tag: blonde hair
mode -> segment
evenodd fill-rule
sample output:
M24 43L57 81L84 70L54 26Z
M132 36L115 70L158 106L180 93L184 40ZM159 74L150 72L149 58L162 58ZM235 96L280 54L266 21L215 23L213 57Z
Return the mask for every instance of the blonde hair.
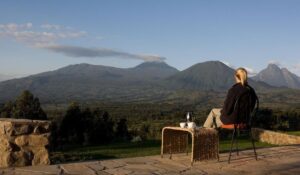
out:
M235 77L239 80L240 80L241 83L244 87L247 83L247 70L244 68L239 68L237 69L236 69L235 73Z

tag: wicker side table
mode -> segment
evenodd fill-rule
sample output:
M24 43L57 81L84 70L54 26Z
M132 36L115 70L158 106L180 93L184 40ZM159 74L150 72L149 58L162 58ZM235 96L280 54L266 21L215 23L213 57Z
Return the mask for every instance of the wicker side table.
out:
M171 160L172 154L181 153L188 153L188 135L191 135L192 141L191 166L196 161L206 160L211 159L219 159L219 139L218 132L214 129L203 128L195 129L191 129L176 127L164 127L162 131L161 158L165 154L169 154Z

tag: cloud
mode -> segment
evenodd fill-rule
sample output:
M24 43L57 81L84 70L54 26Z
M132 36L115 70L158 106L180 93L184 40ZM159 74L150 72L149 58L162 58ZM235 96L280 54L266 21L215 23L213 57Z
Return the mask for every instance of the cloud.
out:
M60 45L59 42L63 40L80 38L85 36L88 34L84 31L77 31L70 27L66 27L61 25L53 24L43 24L39 26L34 27L32 23L28 22L29 23L21 24L12 23L6 24L0 24L0 38L8 38L32 47L43 49L46 49L53 52L62 54L71 57L83 57L92 58L96 57L100 58L105 57L114 57L132 59L137 59L147 61L162 61L167 58L156 55L137 54L120 51L112 49L104 48L89 48L77 46L67 45ZM102 37L98 36L94 39L102 39Z
M41 25L41 28L49 30L56 29L54 30L59 30L63 27L62 26L53 24L45 24Z
M51 45L56 43L60 40L65 39L69 39L82 37L86 35L86 32L82 31L76 31L57 25L52 25L48 24L42 25L39 27L34 28L31 22L28 23L22 24L8 23L10 24L0 24L0 38L9 38L27 45L35 47L38 47L46 45ZM44 31L45 27L46 28L50 30L55 29L55 31Z
M252 68L248 67L242 67L246 69L249 75L250 76L254 76L258 73ZM233 69L237 69L237 67L233 65L226 61L220 61L229 67Z
M296 64L294 64L294 65L290 67L291 71L299 76L300 76L300 63Z
M300 70L300 63L296 64L293 66L291 67L295 69Z
M104 48L89 48L76 46L60 45L53 45L49 46L44 46L43 48L51 51L54 52L63 54L67 56L74 57L85 57L92 58L99 57L97 58L108 57L115 57L133 59L137 59L147 61L162 61L166 59L167 58L155 55L133 54L131 53Z
M220 61L229 67L230 67L234 69L236 68L236 67L229 63L230 62L224 61Z
M247 71L250 77L251 76L255 76L257 73L253 68L245 67L244 67Z
M21 30L33 28L31 27L33 26L32 23L28 22L29 23L21 24L12 23L4 24L0 24L0 30L6 31L7 32Z
M282 67L282 63L278 62L280 61L275 60L271 60L267 63L270 64L274 64L280 67Z

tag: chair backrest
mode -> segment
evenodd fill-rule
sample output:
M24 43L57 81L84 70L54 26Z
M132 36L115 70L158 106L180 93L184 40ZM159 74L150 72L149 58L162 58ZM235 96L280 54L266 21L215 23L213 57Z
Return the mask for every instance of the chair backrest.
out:
M252 120L254 116L256 116L259 106L259 102L257 97L253 91L248 87L247 86L247 91L240 95L235 103L234 110L234 111L236 115L236 120L234 124L246 124L246 126L251 128L252 126Z

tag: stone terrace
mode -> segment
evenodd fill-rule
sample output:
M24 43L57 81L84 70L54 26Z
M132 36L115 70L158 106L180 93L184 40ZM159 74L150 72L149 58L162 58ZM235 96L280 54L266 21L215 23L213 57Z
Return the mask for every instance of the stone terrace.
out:
M160 175L197 174L268 174L272 175L277 174L300 174L300 145L295 145L293 146L284 146L268 148L258 149L258 162L254 159L252 150L242 151L239 156L234 155L230 165L227 163L228 153L224 153L220 155L220 163L215 160L196 162L192 168L190 165L190 157L182 154L174 155L172 160L168 159L166 155L162 160L159 155L155 156L120 159L74 163L57 165L24 167L0 169L0 175L55 175L59 174L78 175L121 175L125 174L134 175Z

